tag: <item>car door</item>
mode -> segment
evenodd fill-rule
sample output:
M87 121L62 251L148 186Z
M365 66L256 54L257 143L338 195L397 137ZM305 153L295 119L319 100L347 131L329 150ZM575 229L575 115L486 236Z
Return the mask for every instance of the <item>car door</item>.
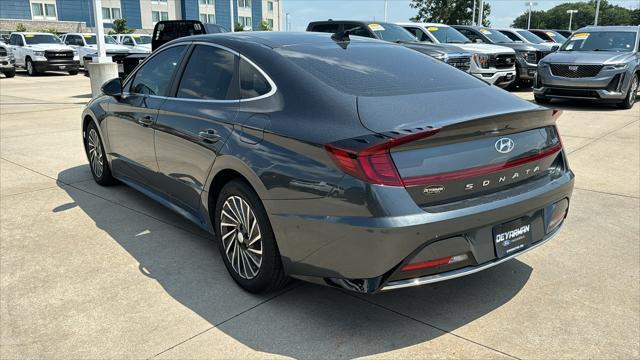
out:
M233 51L207 43L195 43L183 69L180 80L176 82L173 96L168 98L161 108L156 127L155 146L159 171L163 177L163 184L176 203L197 216L200 208L200 198L210 170L216 157L227 139L233 131L239 107L238 60L238 55Z
M9 41L16 61L16 65L23 66L25 65L24 45L24 41L21 34L12 34Z
M174 74L188 46L183 44L166 48L150 57L126 83L123 90L123 96L110 103L108 108L107 127L112 167L113 171L118 175L156 189L162 191L158 184L158 168L156 160L154 145L154 131L159 110L170 91Z

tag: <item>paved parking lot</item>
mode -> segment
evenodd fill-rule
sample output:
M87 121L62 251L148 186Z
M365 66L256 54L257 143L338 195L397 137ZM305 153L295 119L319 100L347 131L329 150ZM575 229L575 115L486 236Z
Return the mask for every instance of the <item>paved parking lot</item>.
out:
M294 282L280 293L258 297L241 291L229 277L213 242L198 228L125 186L102 188L93 183L82 147L79 125L83 105L89 98L89 81L86 77L49 75L32 78L19 74L13 79L0 78L0 222L0 358L242 358L246 357L347 358L371 356L386 358L426 357L447 358L640 358L640 255L639 202L640 104L625 112L609 106L587 106L577 103L552 104L566 111L558 123L577 181L568 221L558 237L543 247L487 271L443 283L371 296L360 296L330 288ZM516 94L530 101L529 91Z

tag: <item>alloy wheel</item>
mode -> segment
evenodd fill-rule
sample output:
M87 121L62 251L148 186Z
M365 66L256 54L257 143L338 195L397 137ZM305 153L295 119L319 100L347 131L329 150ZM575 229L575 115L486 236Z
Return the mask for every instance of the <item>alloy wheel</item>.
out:
M103 153L99 137L95 129L90 129L87 142L90 164L93 172L96 177L99 178L102 176L104 167L103 160Z
M263 256L262 235L258 221L250 205L242 198L238 196L230 196L224 203L220 216L220 228L223 248L227 258L235 272L241 277L245 279L252 279L256 277L260 270Z
M630 103L632 106L635 102L637 97L638 88L638 85L639 81L637 76L635 76L632 81L632 83L630 89Z
M34 73L33 65L31 61L27 61L27 71L29 75L33 75Z

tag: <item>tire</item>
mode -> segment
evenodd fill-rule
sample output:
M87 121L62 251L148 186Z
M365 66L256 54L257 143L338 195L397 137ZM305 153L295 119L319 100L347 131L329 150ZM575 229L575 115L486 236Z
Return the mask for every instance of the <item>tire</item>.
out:
M288 278L284 271L273 231L265 210L258 196L249 185L239 180L232 180L222 188L215 205L214 221L215 227L215 235L222 258L227 269L236 283L242 288L251 293L265 293L275 291L286 285Z
M637 73L632 79L630 83L626 98L621 102L616 105L622 109L631 109L635 103L639 86L639 81Z
M85 129L84 138L85 149L89 162L91 173L96 183L103 186L108 186L113 184L116 182L112 175L109 165L104 152L104 147L98 131L93 121L91 121Z
M9 70L4 72L4 75L8 78L13 78L15 75L15 69L13 70Z
M549 98L537 96L534 95L534 99L536 103L542 104L546 104L550 103L551 99Z
M68 74L74 76L72 75L76 75L80 72L77 70L72 70L68 71Z
M38 74L38 72L33 64L32 60L29 58L27 58L26 61L26 66L27 72L29 76L37 76Z

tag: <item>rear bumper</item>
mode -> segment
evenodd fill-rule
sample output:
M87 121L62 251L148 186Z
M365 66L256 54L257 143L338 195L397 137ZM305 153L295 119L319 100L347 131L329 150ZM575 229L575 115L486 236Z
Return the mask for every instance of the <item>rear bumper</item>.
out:
M601 70L597 76L580 78L569 78L554 76L548 67L543 67L538 73L535 81L534 92L535 96L550 98L585 99L605 101L619 101L625 99L631 78L624 70Z
M570 199L575 175L569 170L551 182L518 186L500 193L488 195L486 201L463 207L429 212L417 207L404 189L376 186L371 187L370 202L362 206L394 207L402 215L375 217L304 215L284 215L283 211L291 214L309 209L338 209L344 205L329 198L324 199L287 201L277 200L265 201L286 270L291 276L320 284L340 287L359 292L369 293L444 280L473 273L498 264L509 258L497 258L492 232L493 226L526 216L532 219L532 241L529 246L510 257L516 256L548 240L555 232L547 234L543 215L548 207L563 199ZM469 254L469 261L455 266L445 266L432 271L439 272L426 274L422 271L402 273L400 268L434 243L444 244L441 249Z

